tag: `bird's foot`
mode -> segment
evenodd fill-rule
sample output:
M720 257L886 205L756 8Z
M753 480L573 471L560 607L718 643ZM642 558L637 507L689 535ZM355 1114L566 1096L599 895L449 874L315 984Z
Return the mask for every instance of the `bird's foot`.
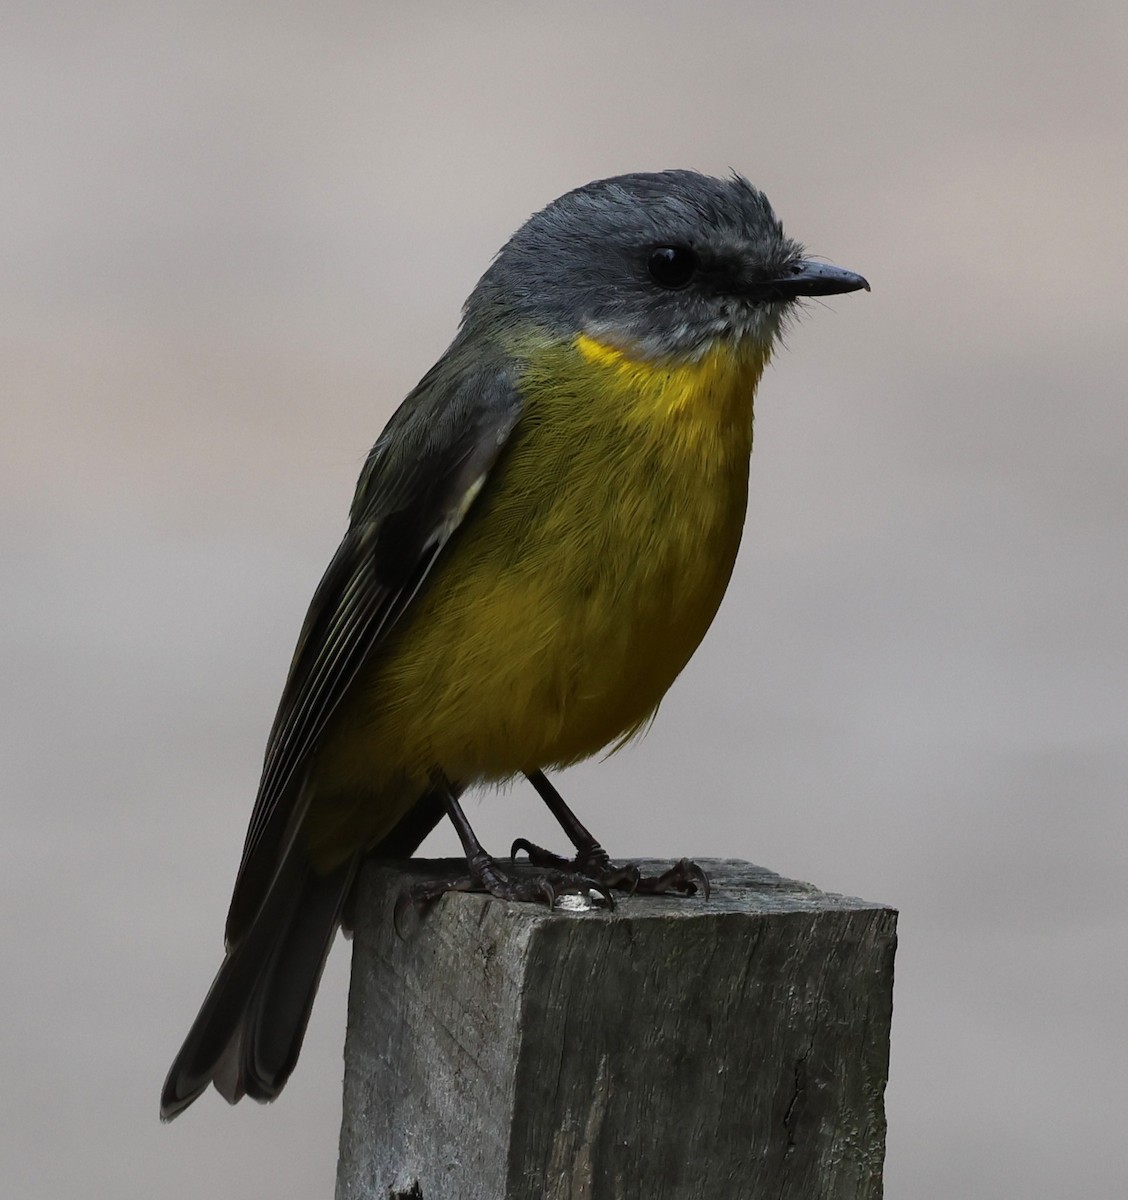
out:
M504 864L482 852L467 861L468 874L456 877L425 880L405 888L397 900L394 913L394 925L403 936L403 919L410 909L420 916L441 896L453 891L486 893L499 899L526 902L542 902L551 910L560 895L595 893L607 908L614 909L614 900L608 885L598 878L576 869L561 868L550 864L531 863L527 865Z
M607 888L616 888L632 895L642 880L638 867L633 864L617 865L612 863L606 851L597 844L590 848L578 852L571 861L521 838L513 841L509 857L514 862L518 853L524 851L531 866L568 872L575 872L598 881Z
M708 877L696 863L683 858L661 873L644 877L635 863L619 865L612 862L604 849L597 844L579 851L573 859L567 860L520 837L512 845L510 858L514 859L519 852L524 851L531 865L569 872L575 872L603 884L605 888L615 888L631 894L661 894L674 893L691 896L700 891L704 899L709 899L710 889Z
M700 891L703 899L708 900L710 896L710 885L708 877L701 867L690 859L682 858L658 875L642 877L635 892L643 894L666 894L671 892L687 896L694 896Z

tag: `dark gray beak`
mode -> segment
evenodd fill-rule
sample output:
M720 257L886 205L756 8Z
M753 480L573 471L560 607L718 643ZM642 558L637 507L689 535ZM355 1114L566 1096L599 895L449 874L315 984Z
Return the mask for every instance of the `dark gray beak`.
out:
M860 290L870 291L870 286L864 277L848 270L829 264L800 259L791 264L781 276L755 284L754 289L757 293L762 289L764 299L783 300L806 296L822 296L845 293Z

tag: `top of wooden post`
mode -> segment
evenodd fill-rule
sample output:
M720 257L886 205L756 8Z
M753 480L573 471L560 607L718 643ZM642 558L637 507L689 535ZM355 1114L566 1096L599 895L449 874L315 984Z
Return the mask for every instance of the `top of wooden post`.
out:
M466 1200L729 1200L769 1194L782 1200L871 1200L880 1195L895 913L883 905L828 893L738 860L702 860L713 887L712 897L622 897L611 912L567 900L553 910L474 894L449 894L404 938L393 928L392 909L405 884L449 867L446 863L371 864L358 896L338 1189L340 1200L384 1200L398 1196Z

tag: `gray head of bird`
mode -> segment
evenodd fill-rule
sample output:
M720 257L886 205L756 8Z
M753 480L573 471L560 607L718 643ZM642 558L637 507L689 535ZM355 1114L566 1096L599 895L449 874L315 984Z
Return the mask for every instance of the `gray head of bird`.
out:
M807 257L802 245L787 236L765 195L738 174L722 180L684 169L652 173L634 173L596 181L564 194L528 219L500 251L465 304L462 336L536 334L561 341L585 334L639 359L698 358L719 340L772 342L787 312L801 299L869 288L864 277Z

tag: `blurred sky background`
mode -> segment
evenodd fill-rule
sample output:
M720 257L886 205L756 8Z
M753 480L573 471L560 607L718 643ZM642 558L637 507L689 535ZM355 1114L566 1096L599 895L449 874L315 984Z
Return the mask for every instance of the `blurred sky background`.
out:
M1128 535L1128 84L1128 10L1123 3L868 3L235 3L0 4L0 643L3 971L0 1034L0 1194L17 1199L330 1196L335 1165L348 961L341 944L332 958L299 1068L278 1104L228 1109L212 1092L170 1128L157 1124L158 1087L219 962L224 917L271 719L306 603L340 536L357 471L387 416L452 337L460 304L493 253L528 214L564 190L608 173L679 166L747 173L811 250L869 276L874 292L813 305L765 376L758 398L749 523L734 580L716 624L643 743L556 780L613 853L736 857L901 909L888 1118L887 1196L1114 1200L1128 1195L1128 805ZM560 840L530 788L470 802L483 842L502 853L516 834ZM428 848L455 850L445 830Z

